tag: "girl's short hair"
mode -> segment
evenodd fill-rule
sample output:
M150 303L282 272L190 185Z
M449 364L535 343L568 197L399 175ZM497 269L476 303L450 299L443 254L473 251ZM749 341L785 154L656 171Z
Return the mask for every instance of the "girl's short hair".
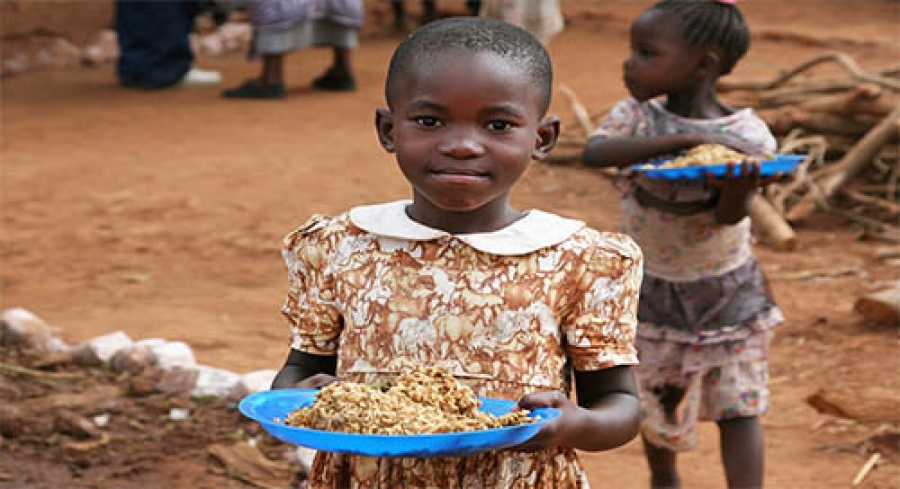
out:
M739 9L732 3L713 0L661 0L650 9L671 13L681 21L685 38L691 47L713 48L722 55L722 75L730 73L738 61L747 53L750 43L750 31Z
M462 51L472 53L493 53L520 67L529 75L541 94L541 104L540 111L542 115L547 111L551 99L553 70L549 55L542 43L526 30L504 21L481 17L456 17L431 22L413 31L397 47L391 59L385 85L386 99L390 107L394 94L394 90L399 81L418 65L432 63L442 54L454 51Z

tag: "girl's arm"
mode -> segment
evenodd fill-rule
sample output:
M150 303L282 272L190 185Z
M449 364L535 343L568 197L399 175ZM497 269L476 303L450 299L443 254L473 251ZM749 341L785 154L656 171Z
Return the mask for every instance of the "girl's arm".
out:
M589 166L622 168L666 154L672 153L704 143L700 134L672 134L672 135L616 137L597 135L590 137L585 145L582 155L582 162Z
M292 348L287 359L272 383L271 389L298 388L320 388L337 379L335 375L336 371L337 359L336 355L316 355L302 352Z
M669 154L703 144L721 144L748 155L759 155L760 151L756 146L749 142L734 136L726 134L696 133L680 133L671 135L615 137L596 135L588 139L582 154L582 161L588 166L624 168L662 155Z
M598 371L575 372L575 383L578 401L577 405L559 391L534 393L523 397L518 406L523 409L532 409L540 407L553 407L561 410L562 415L552 422L547 423L536 436L516 449L530 451L556 446L564 446L589 451L608 450L626 444L638 434L640 420L640 406L632 366L618 366Z

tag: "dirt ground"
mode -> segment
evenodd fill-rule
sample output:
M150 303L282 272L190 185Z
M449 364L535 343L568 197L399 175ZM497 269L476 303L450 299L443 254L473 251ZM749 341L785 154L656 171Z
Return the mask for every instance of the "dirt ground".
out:
M382 4L373 4L361 44L354 59L360 90L351 94L312 92L308 84L330 61L326 50L308 50L288 57L289 99L274 102L222 100L216 88L141 92L118 87L111 68L34 72L3 80L0 188L0 308L25 307L59 328L70 344L121 329L134 339L158 337L189 342L201 363L240 372L279 367L288 351L289 331L278 312L287 287L279 251L280 237L314 213L335 213L353 205L405 198L409 189L390 157L378 148L372 125L374 108L383 105L382 84L388 58L398 39L382 33L388 21ZM823 386L880 386L900 392L900 359L897 329L866 325L852 309L856 295L898 278L898 269L880 265L874 255L881 244L856 241L853 228L839 220L819 218L799 231L800 251L787 253L756 247L787 320L775 340L771 360L772 409L764 419L767 452L766 481L770 488L847 488L869 455L857 443L880 427L818 414L804 399ZM57 438L29 444L0 437L0 487L244 487L215 468L203 447L226 440L239 428L253 429L225 404L204 403L210 425L169 427L165 434L147 427L173 400L153 401L129 400L130 414L145 408L145 437L117 436L144 455L109 448L98 458L71 454ZM734 78L769 78L822 51L842 50L872 69L898 62L898 2L889 0L775 2L762 0L741 4L756 35L749 56L738 66ZM619 69L627 47L627 26L647 2L563 1L568 25L551 44L558 82L574 89L586 106L597 112L625 95ZM542 208L580 219L601 230L617 228L617 201L610 184L597 172L581 168L534 165L514 194L520 208ZM638 441L618 450L584 455L593 487L646 488L648 475ZM715 428L704 425L699 449L680 458L685 488L724 487ZM236 56L199 60L203 67L221 70L228 87L255 73L258 66ZM889 456L868 475L861 487L900 488L900 464ZM564 134L579 131L565 99L557 95L551 110L564 120ZM440 2L447 13L464 11L460 2ZM97 383L117 384L100 373L93 373ZM828 269L833 276L800 273Z

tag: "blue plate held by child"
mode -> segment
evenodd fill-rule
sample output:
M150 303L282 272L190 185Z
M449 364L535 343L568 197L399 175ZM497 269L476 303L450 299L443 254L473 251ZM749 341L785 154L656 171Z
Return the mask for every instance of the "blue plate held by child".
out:
M656 160L635 167L636 171L644 174L651 178L671 180L706 180L708 171L717 177L724 177L727 172L727 164L682 167L672 168L657 168L653 165L660 165L672 160ZM786 174L794 171L806 155L784 154L778 154L774 158L760 162L760 176L770 176L780 173ZM735 165L735 172L740 168Z
M273 436L285 442L324 451L379 457L462 457L482 452L503 449L521 444L536 435L544 423L560 416L559 410L551 408L541 408L531 411L530 416L537 419L532 423L487 430L436 434L404 435L361 434L316 430L286 425L282 422L293 410L312 405L319 390L309 389L282 389L256 392L242 399L238 407L244 415L256 421ZM479 397L481 404L480 410L498 416L509 412L517 401Z

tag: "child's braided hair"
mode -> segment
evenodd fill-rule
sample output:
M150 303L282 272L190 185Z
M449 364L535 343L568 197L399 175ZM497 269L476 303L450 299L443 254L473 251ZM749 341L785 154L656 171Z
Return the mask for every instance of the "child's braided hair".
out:
M731 2L716 0L661 0L650 9L672 13L681 21L685 38L692 47L712 48L718 51L722 57L722 75L730 73L738 61L747 53L750 43L750 31L739 9Z

